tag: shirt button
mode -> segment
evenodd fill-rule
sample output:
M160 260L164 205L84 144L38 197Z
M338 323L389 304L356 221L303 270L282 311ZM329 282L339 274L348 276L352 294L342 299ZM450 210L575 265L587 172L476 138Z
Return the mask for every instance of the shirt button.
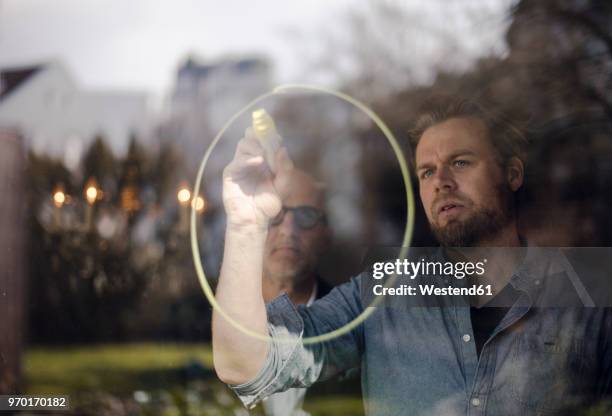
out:
M479 398L472 398L471 401L472 406L476 407L480 406L481 402Z
M467 343L468 342L471 340L471 336L468 334L464 334L462 337L463 341Z
M539 286L541 283L542 282L538 279L534 281L534 284L537 286Z

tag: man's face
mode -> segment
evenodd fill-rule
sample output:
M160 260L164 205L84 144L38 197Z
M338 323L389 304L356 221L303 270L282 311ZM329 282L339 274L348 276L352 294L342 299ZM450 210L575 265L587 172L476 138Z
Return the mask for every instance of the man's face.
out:
M420 196L430 225L440 244L447 246L471 246L495 237L512 219L512 192L504 171L499 164L496 151L489 138L488 128L480 119L472 117L462 117L448 119L425 130L416 149L416 162Z
M276 281L281 281L301 279L309 277L313 274L320 255L327 243L328 231L324 221L319 220L313 228L301 228L296 221L295 211L287 210L282 221L276 225L271 224L268 233L264 254L264 262L263 267L265 276ZM307 206L315 208L323 212L323 204L321 192L312 178L304 173L296 170L292 175L289 194L283 201L283 207L290 208Z

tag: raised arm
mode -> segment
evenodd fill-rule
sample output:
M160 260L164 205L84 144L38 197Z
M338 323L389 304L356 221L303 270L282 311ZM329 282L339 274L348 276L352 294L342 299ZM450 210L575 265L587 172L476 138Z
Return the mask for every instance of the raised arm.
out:
M263 335L267 334L267 315L262 293L262 266L264 245L266 239L269 219L281 210L281 199L293 166L284 148L277 151L275 160L276 172L272 173L264 159L264 150L249 127L238 145L234 158L225 169L223 175L223 199L227 217L224 256L216 296L218 304L234 319L251 330ZM218 377L226 383L237 384L246 382L255 377L264 364L270 343L257 340L238 330L217 312L213 311L212 323L214 364Z

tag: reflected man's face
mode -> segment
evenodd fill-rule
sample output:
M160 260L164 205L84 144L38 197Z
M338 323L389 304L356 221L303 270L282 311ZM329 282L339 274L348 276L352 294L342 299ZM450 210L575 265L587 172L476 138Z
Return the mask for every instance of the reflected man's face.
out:
M488 129L482 120L474 117L460 117L449 119L426 129L421 138L416 149L416 162L420 196L431 228L441 244L447 246L470 246L493 236L511 220L512 193L515 183L510 183L497 158L497 152L490 140Z
M264 252L264 276L277 281L294 280L309 277L314 273L319 258L327 244L328 238L328 230L324 221L320 220L311 228L301 228L295 220L295 212L288 210L279 224L270 225ZM323 196L320 188L310 176L298 170L294 170L290 183L290 192L283 201L283 207L292 208L306 206L315 208L323 213Z

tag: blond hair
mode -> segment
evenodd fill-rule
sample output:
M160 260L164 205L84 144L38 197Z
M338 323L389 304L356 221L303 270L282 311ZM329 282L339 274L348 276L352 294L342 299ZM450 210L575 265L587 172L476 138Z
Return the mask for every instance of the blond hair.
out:
M455 96L438 96L430 99L423 105L412 130L408 131L414 155L417 146L423 134L428 128L453 118L465 118L469 117L478 118L487 126L492 143L498 154L498 161L503 168L511 158L518 157L525 165L528 142L527 138L520 129L507 119L491 111L485 110L478 102Z

